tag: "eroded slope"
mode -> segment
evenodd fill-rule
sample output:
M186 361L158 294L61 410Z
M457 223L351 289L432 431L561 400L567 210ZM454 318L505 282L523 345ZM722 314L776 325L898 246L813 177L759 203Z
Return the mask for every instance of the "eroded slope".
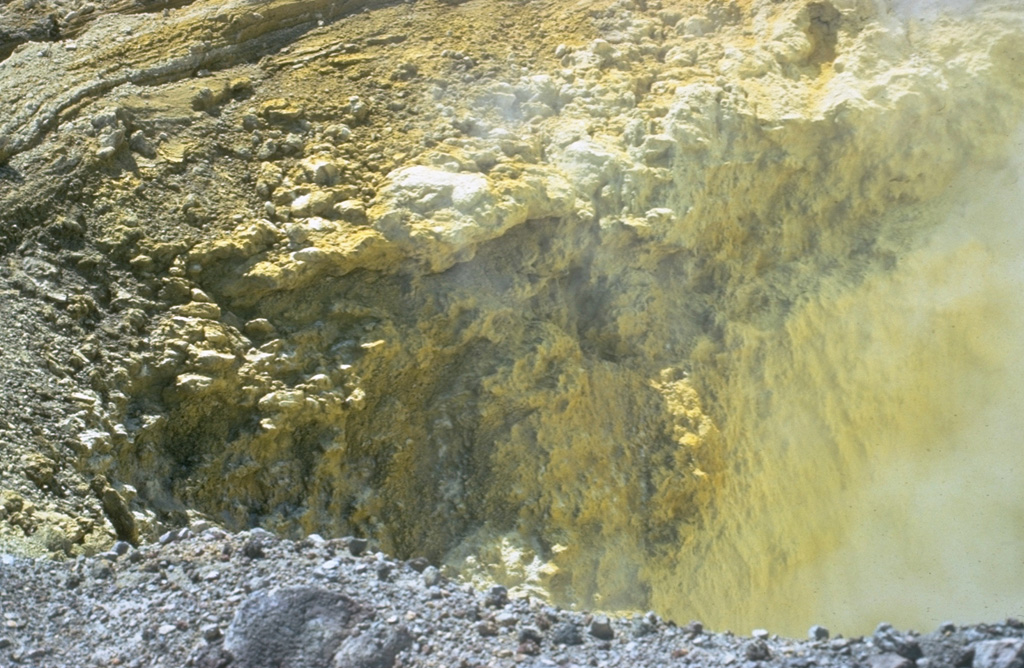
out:
M991 512L942 482L967 460L984 472L1017 465L1010 439L963 439L981 410L1012 433L1019 326L1016 292L1019 127L1024 87L1022 15L1011 3L992 3L971 14L918 16L868 2L632 3L598 6L543 3L384 4L271 2L260 6L200 2L163 14L97 19L75 43L23 44L0 67L8 116L3 127L5 282L11 303L49 303L51 395L69 401L41 432L52 481L37 485L23 463L21 498L36 498L54 518L33 521L22 509L6 511L14 535L52 531L44 547L74 553L115 533L134 539L198 512L232 528L258 524L282 533L373 534L394 554L426 556L474 578L495 579L605 610L652 606L669 616L801 632L810 619L862 629L883 616L914 625L1011 606L1020 594L999 578L958 579L959 565L979 558L987 572L1017 563L1019 536L993 551L984 539L1013 533L1012 477L979 485L1006 504ZM940 570L958 606L926 613L896 586L922 567L907 554L948 553L952 545L965 554ZM39 451L7 403L11 448ZM983 527L972 534L937 531L949 523ZM67 524L91 512L94 524L74 534ZM943 502L907 502L934 492Z

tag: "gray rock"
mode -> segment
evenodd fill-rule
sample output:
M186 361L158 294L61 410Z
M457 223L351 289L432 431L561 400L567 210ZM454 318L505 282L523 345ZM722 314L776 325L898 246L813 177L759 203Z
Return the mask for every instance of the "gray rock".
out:
M212 642L221 638L223 634L220 628L217 624L204 624L200 630L205 641Z
M440 572L435 566L429 566L422 572L422 579L425 586L429 588L438 585L440 581Z
M156 156L156 149L152 143L146 136L142 130L133 132L129 140L129 147L135 152L148 158L152 158Z
M976 643L974 647L975 651L973 663L973 668L1024 668L1024 640L1008 638L989 640Z
M589 633L594 637L603 640L610 640L614 638L614 632L609 618L605 616L600 616L593 619L589 628Z
M413 637L403 626L391 629L385 629L373 634L363 634L351 637L343 641L333 658L333 668L391 668L394 664L398 653L406 649L412 645Z
M496 585L490 588L484 598L484 604L488 607L500 608L508 603L508 591L504 586Z
M828 629L819 625L814 625L809 628L808 637L811 639L820 641L829 639L830 633Z
M352 537L347 540L348 548L352 556L359 557L364 553L368 546L368 541L364 538L358 538Z
M101 560L96 560L89 566L89 576L95 579L107 579L113 576L113 570L111 566L108 562Z
M882 652L894 653L913 661L924 656L917 640L911 636L902 634L892 628L891 624L881 623L877 628L872 638L874 645Z
M872 656L868 661L869 668L914 668L914 662L898 654L888 652L883 654Z
M566 622L555 625L551 632L551 639L554 644L569 645L579 645L583 643L582 635L579 628L576 624Z
M770 659L772 655L767 643L762 639L758 638L753 640L745 646L744 651L745 658L750 661L766 661Z
M642 637L656 633L657 629L655 625L648 616L638 616L633 618L632 623L632 632L635 637Z
M368 616L362 607L344 595L312 587L294 588L255 592L241 604L225 634L224 648L234 656L233 668L257 668L274 665L296 668L321 668L326 665L338 665L335 659L352 626Z
M520 643L533 643L539 645L543 639L543 635L540 630L533 626L528 626L521 628L517 635L517 638Z
M244 556L250 559L259 559L265 557L265 553L262 540L256 537L254 537L247 540L242 547L242 552Z

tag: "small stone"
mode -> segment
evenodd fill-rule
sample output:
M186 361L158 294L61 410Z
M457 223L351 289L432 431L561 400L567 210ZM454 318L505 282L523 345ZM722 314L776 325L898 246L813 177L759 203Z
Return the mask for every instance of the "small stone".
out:
M818 625L814 625L809 628L808 637L813 640L820 641L829 639L830 635L830 631L825 627Z
M209 642L215 641L222 637L222 632L220 628L217 624L206 624L201 627L201 632L204 639Z
M368 543L367 539L363 538L355 538L353 537L348 539L348 548L352 556L358 557L362 555L365 551L367 549Z
M894 653L913 661L923 656L919 643L912 636L900 634L889 623L882 623L877 628L872 638L873 644L882 652Z
M474 627L478 634L483 637L492 637L498 635L498 628L493 622L484 620L486 621L481 621L475 624Z
M440 581L440 572L435 566L429 566L422 572L422 578L424 585L429 588L438 585Z
M642 637L656 633L657 629L654 623L646 616L637 616L632 621L632 632L635 637Z
M541 649L538 643L531 641L527 641L519 644L517 648L517 653L526 656L536 656L540 654Z
M211 529L215 528L212 523L206 520L199 520L191 523L190 526L191 531L195 534L202 534L207 531Z
M376 571L378 579L385 581L389 580L392 569L392 565L386 562L382 562L377 565Z
M766 642L762 639L758 638L747 644L744 650L745 658L750 661L765 661L771 659L771 652Z
M972 668L1019 668L1024 665L1024 640L1009 638L995 639L975 643L975 654Z
M109 579L113 574L113 570L108 562L101 560L97 560L90 566L89 573L90 576L95 579Z
M583 643L583 639L579 627L575 624L568 622L564 622L554 626L551 632L551 639L554 644L569 645L579 645Z
M506 587L499 585L495 585L490 588L485 596L484 603L487 607L501 608L508 603L508 592Z
M495 616L495 622L499 627L512 628L516 626L518 622L518 616L512 613L504 612Z
M256 318L245 323L244 327L244 331L247 336L263 337L271 335L275 333L276 329L270 321L264 318Z
M360 200L345 200L338 203L333 206L333 212L343 221L358 225L365 225L368 219L366 212L365 206Z
M539 645L543 639L543 634L538 628L531 626L525 626L518 633L517 638L520 643L530 642Z
M913 661L894 653L886 653L878 655L872 656L868 661L869 668L913 668L915 664Z
M167 635L177 630L177 626L170 624L163 624L159 626L157 633L160 635Z
M116 541L112 547L111 551L118 556L122 556L128 552L131 548L131 546L128 542L124 541Z
M752 631L752 637L764 640L766 640L770 637L770 633L765 629L756 629Z
M146 136L143 131L139 130L131 134L129 141L129 146L131 150L147 158L154 158L157 153L156 149L152 143Z
M956 624L950 621L940 623L938 629L941 633L946 634L954 633L957 629Z
M243 544L242 551L244 556L250 559L259 559L265 557L265 553L262 540L255 538L250 538Z
M423 573L430 564L428 560L424 557L420 556L421 557L414 557L406 562L410 568L418 573Z
M614 638L614 632L610 620L607 616L600 616L593 619L589 628L589 633L594 637L603 640L610 640Z

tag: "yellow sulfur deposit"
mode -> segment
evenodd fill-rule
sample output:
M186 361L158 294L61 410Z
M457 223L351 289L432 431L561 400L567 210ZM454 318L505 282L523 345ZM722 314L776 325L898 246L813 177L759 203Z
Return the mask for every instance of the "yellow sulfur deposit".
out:
M81 465L138 488L139 524L189 509L234 529L256 524L287 534L370 534L394 555L423 556L476 583L498 582L565 604L612 611L652 609L680 623L699 618L712 628L802 634L814 622L848 634L865 633L881 620L918 627L1020 614L1024 593L1024 447L1024 12L1016 1L917 5L869 0L534 2L532 15L513 3L409 3L357 12L320 2L321 22L253 62L246 42L276 35L267 20L305 27L301 4L272 0L255 16L233 3L195 2L167 20L207 36L204 57L220 78L194 97L181 82L146 93L129 80L108 95L134 114L190 118L213 104L224 128L224 157L201 157L203 143L175 124L139 168L157 180L209 161L196 178L212 190L174 211L200 233L104 228L139 266L157 263L159 312L125 371L124 401L110 409L111 447L83 454ZM160 58L144 50L167 29L157 22L110 49L161 73ZM26 122L0 149L11 154L39 140ZM526 39L521 50L497 37L509 31ZM126 185L107 184L97 194L115 199Z

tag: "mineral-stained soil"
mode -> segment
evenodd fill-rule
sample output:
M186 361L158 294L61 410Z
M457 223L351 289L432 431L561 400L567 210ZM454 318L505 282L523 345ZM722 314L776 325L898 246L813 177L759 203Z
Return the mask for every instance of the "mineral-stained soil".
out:
M370 536L394 559L424 558L450 576L556 602L610 612L649 608L676 621L803 634L811 620L862 633L884 619L916 625L1010 615L1022 600L1018 425L1024 309L1019 297L1024 11L1012 0L948 7L854 0L381 1L333 0L74 2L18 0L2 7L0 45L0 547L20 556L92 557L119 540L138 546L197 521L236 531L258 526L286 538ZM45 577L85 567L19 561L17 571ZM225 623L244 597L238 591L209 614Z

